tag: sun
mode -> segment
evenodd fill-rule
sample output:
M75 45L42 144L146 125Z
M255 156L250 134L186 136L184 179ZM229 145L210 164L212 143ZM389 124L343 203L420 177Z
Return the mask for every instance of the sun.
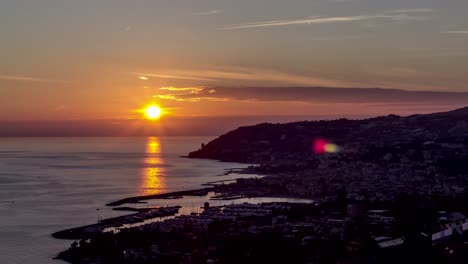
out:
M159 106L155 105L150 105L144 109L145 114L147 118L153 120L158 119L160 118L162 114L162 110Z

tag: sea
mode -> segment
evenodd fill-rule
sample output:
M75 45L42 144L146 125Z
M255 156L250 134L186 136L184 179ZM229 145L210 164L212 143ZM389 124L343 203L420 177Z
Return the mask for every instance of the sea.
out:
M95 137L75 138L0 138L0 264L57 264L65 262L53 259L58 253L68 248L73 241L55 239L51 237L52 233L66 229L95 223L99 220L130 213L113 210L104 204L128 197L202 188L207 182L227 181L239 178L260 177L256 175L225 173L230 169L246 168L249 164L228 163L210 160L184 158L187 154L213 139L209 137L157 137L99 138ZM191 213L200 208L207 199L203 197L193 198L179 200L149 201L147 206L161 206L182 204L182 212ZM284 201L276 199L263 198L254 200L242 199L236 202L259 202ZM221 205L219 200L215 205Z

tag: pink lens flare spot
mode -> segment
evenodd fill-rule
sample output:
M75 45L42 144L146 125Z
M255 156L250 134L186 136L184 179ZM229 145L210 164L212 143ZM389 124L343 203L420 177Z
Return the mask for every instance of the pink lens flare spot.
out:
M315 154L335 153L337 153L340 151L340 147L338 145L331 143L324 139L315 139L313 145L313 150Z
M323 139L316 139L313 144L313 150L315 154L324 154L326 150L327 141Z

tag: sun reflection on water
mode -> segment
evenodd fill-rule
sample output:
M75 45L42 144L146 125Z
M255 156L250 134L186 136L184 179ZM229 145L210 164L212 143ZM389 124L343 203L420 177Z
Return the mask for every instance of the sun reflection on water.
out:
M163 166L163 161L161 158L161 149L160 142L159 138L155 137L148 137L146 145L146 150L144 162L144 166L142 174L142 183L140 189L141 195L150 195L162 193L166 186L165 177L165 172Z

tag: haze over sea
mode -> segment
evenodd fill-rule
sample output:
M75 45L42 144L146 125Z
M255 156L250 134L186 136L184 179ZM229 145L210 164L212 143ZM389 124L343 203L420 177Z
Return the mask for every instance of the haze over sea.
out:
M241 175L220 176L226 168L243 168L246 164L226 163L208 160L199 160L180 158L189 152L199 148L200 144L211 139L206 137L191 137L141 138L0 138L0 263L11 264L16 263L29 264L61 263L51 259L59 252L66 249L72 241L55 239L50 236L53 232L82 225L95 223L98 218L105 218L129 213L113 211L105 207L106 203L130 196L152 194L197 188L206 182L238 178Z

